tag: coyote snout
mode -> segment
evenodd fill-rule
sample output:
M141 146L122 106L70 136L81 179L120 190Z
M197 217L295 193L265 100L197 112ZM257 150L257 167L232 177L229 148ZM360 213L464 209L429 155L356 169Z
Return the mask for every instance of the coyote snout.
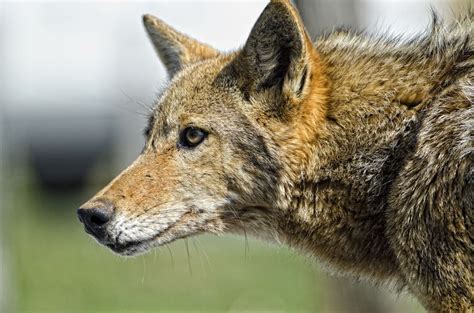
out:
M199 186L192 187L193 175L178 157L181 152L188 153L184 147L171 146L162 153L158 153L150 146L148 152L144 152L133 164L93 198L78 210L79 219L84 223L86 231L93 236L98 242L107 246L117 253L124 255L132 255L143 252L154 246L161 245L177 239L201 232L217 232L223 228L219 224L219 209L223 208L227 201L223 195L226 191L219 187L206 189L206 182L201 182ZM196 177L203 177L210 174L205 170L194 170ZM205 162L211 164L210 159Z

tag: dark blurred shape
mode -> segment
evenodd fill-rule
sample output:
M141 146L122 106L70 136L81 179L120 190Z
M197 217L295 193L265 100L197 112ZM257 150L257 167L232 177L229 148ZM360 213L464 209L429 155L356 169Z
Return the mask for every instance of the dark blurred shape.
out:
M84 116L78 120L77 116L65 116L60 118L47 118L33 122L42 125L29 125L29 132L26 139L29 147L30 159L39 179L41 186L49 191L73 191L83 186L91 170L101 156L110 151L113 141L113 125L110 117Z

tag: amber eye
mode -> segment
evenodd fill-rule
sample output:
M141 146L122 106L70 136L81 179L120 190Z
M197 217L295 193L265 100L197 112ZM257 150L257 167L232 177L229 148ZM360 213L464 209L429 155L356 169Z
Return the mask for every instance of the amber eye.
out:
M180 140L179 144L184 147L191 148L195 147L198 145L206 138L207 134L208 133L203 130L195 127L187 127L181 132L180 136Z

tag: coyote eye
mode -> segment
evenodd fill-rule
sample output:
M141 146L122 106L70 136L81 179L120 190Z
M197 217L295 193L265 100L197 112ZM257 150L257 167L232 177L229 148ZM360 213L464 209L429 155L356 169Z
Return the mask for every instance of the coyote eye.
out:
M187 127L181 132L180 137L179 144L184 147L191 148L195 147L198 145L206 138L207 134L208 133L203 130L195 127Z

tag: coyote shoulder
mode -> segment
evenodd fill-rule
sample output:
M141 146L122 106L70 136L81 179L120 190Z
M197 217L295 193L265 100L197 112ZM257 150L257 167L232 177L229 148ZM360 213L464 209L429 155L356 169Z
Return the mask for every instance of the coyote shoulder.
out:
M151 15L145 15L143 20L150 38L170 77L169 85L158 99L147 130L145 148L134 163L77 211L88 233L120 255L133 255L180 238L202 233L245 233L281 243L317 257L342 272L380 282L391 282L406 288L431 312L473 312L473 289L474 123L474 42L473 11L469 10L453 24L447 24L434 17L430 30L410 40L393 39L338 30L311 42L296 9L288 1L274 0L269 3L255 24L243 48L231 53L222 53L179 32Z

